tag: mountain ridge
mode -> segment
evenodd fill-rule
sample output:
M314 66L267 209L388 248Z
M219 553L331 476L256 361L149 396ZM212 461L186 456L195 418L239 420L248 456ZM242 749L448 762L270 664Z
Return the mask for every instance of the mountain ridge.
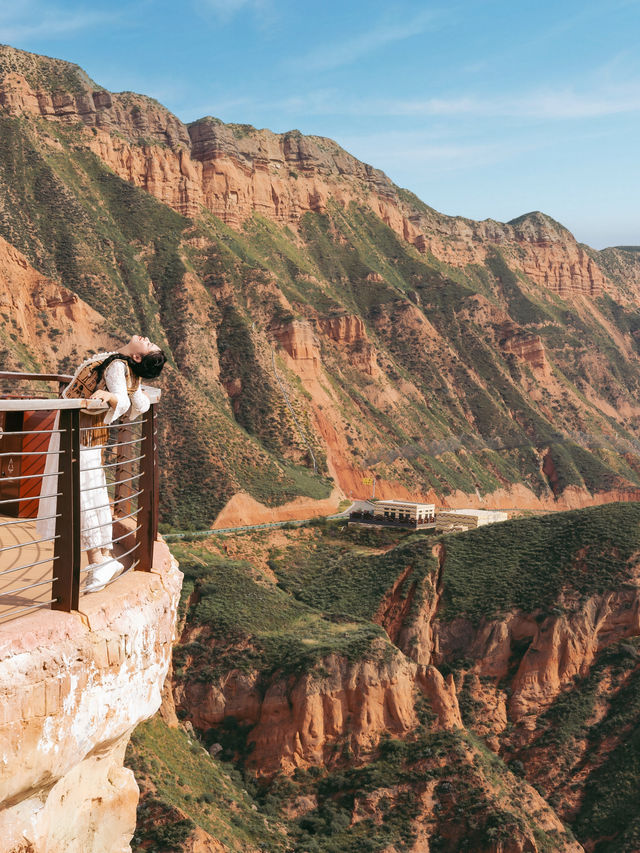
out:
M163 512L167 522L208 527L227 503L246 495L264 505L264 514L301 496L325 501L331 492L367 496L363 480L376 475L379 496L427 496L454 505L521 502L523 508L573 506L634 495L640 486L640 468L633 454L640 375L638 351L640 268L633 253L584 248L548 215L533 211L505 224L443 216L326 138L263 131L206 118L187 126L151 98L125 93L114 95L88 82L73 66L27 54L0 49L0 129L4 143L0 164L0 234L38 275L65 289L104 318L103 330L113 346L124 339L124 328L146 332L168 351L170 366L162 382L169 399L179 400L186 416L170 405L163 422ZM0 351L5 365L70 369L81 356L76 343L92 338L88 328L75 343L63 309L42 301L32 283L13 295L0 325ZM61 89L68 71L82 91ZM309 445L318 460L319 475L310 474ZM288 409L277 377L286 385L292 409ZM51 67L53 80L38 83Z
M206 116L184 123L167 108L155 99L148 96L129 91L111 93L94 83L84 71L74 63L17 50L7 45L0 45L0 80L5 82L7 75L7 61L11 71L16 72L36 68L43 60L58 72L52 76L54 80L69 80L76 76L77 86L83 89L85 95L99 96L103 94L136 108L135 102L143 102L163 113L173 126L180 126L185 131L176 135L165 130L158 135L157 141L166 143L173 149L183 145L193 147L190 131L203 125L211 125L219 129L229 130L236 140L251 136L262 136L280 139L284 142L294 139L306 140L321 147L327 147L365 170L381 177L383 183L397 192L413 196L409 191L398 187L379 169L357 159L329 137L304 134L294 128L279 134L266 128L259 129L249 124L225 123L217 117ZM504 223L491 218L477 222L465 216L449 216L438 212L415 196L422 211L437 216L440 220L487 226L513 226L534 221L538 224L551 224L562 229L575 242L575 238L568 230L549 215L538 211L523 214ZM77 113L89 124L94 111L96 117L106 114L114 105L107 99L98 101L95 109ZM74 115L68 100L61 104L54 105L53 116L69 119ZM52 83L48 87L49 92L63 91ZM129 142L140 139L140 134L130 133ZM40 84L40 74L32 78ZM14 87L16 81L10 80ZM39 102L40 110L44 106Z

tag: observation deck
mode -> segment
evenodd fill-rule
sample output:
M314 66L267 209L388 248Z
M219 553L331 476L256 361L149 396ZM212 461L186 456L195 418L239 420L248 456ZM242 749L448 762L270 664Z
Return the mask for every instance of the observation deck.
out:
M81 441L80 412L103 414L107 408L98 400L64 399L59 394L72 377L66 375L0 372L0 624L42 608L65 611L77 610L81 596L98 594L104 586L90 593L92 573L99 564L90 565L81 545L81 528L87 530L88 513L81 510L87 492L101 488L81 486ZM143 387L152 404L140 419L107 426L109 438L101 453L108 498L100 509L108 510L112 518L109 540L102 543L124 567L107 585L130 571L151 571L158 516L158 479L155 408L160 398L159 389ZM105 528L103 519L98 527Z

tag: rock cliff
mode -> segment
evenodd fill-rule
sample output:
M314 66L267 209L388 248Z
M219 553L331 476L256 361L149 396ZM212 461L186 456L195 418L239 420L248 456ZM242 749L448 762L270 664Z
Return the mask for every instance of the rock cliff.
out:
M328 139L227 124L210 117L187 126L152 99L130 93L108 93L74 65L2 47L0 51L0 121L4 143L0 158L0 260L9 285L0 319L0 365L69 372L88 350L121 344L129 332L144 331L170 354L163 381L168 406L161 421L164 520L179 526L222 527L226 518L307 517L337 506L341 496L368 497L375 476L377 496L433 499L440 504L563 508L634 494L640 483L636 454L640 358L636 254L625 248L599 253L578 244L565 228L539 212L505 223L443 216Z
M340 749L348 749L358 760L376 747L383 735L404 736L419 724L415 712L416 693L422 695L433 710L437 726L447 730L462 726L454 688L432 667L419 667L396 653L387 662L383 646L369 660L353 662L332 654L321 661L322 676L314 672L295 679L275 679L265 690L259 686L260 672L245 676L235 672L216 685L188 684L177 689L177 699L195 726L204 731L221 725L226 718L232 717L240 723L251 727L251 766L258 774L270 776L279 771L290 773L299 767L330 766L340 758Z
M324 212L331 198L345 207L353 200L368 205L394 232L421 251L455 266L484 263L493 245L506 248L514 265L538 285L560 294L598 295L607 285L607 278L590 255L578 245L566 229L540 213L529 214L506 224L490 221L480 222L445 216L400 193L383 172L357 160L328 138L304 136L295 130L281 135L247 125L227 125L209 116L187 126L152 99L130 93L112 94L96 86L79 68L50 59L49 74L42 67L44 59L3 47L0 52L0 104L15 115L28 114L63 123L82 122L89 130L83 141L117 174L187 216L195 216L202 206L236 229L256 212L282 224L295 225L307 211ZM67 90L47 91L45 80L55 71L66 73Z
M181 576L165 545L157 543L152 573L132 572L102 592L81 598L81 611L69 614L44 610L0 626L1 753L3 757L0 778L0 848L5 851L108 853L131 850L129 844L135 829L138 789L132 773L123 766L124 752L133 729L141 721L150 718L160 705L162 687L170 662Z
M193 591L187 607L174 686L179 716L188 720L212 755L235 761L259 783L263 795L286 814L294 845L324 844L346 850L361 838L375 839L376 849L399 849L400 839L412 849L545 851L558 850L633 849L637 805L631 780L637 755L640 612L637 522L640 504L624 504L514 521L440 539L436 546L401 534L336 526L264 534L180 548ZM273 640L273 616L264 616L270 595L287 611L283 590L299 602L281 621L277 640ZM236 636L203 620L205 613L237 613ZM352 641L367 620L384 629L385 634ZM617 796L624 798L625 814L616 825ZM330 625L308 621L320 612ZM332 653L312 654L318 644Z

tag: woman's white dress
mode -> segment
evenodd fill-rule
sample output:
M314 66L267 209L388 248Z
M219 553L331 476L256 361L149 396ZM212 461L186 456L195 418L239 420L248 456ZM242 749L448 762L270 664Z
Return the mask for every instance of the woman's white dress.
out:
M113 537L111 512L105 474L102 464L102 446L89 447L80 444L80 497L81 519L81 548L85 550L110 546ZM104 371L104 379L108 391L116 396L118 404L105 415L104 421L108 425L127 414L129 422L147 411L150 405L149 397L139 387L130 395L127 388L125 363L118 359L110 363ZM37 531L42 538L53 537L55 530L55 519L45 519L56 514L57 477L48 475L57 472L57 455L48 455L44 474L38 515L44 519L38 522ZM113 353L105 352L91 357L80 365L76 374L88 363L105 359ZM59 434L54 432L48 450L56 452L59 448ZM58 431L58 416L53 428Z

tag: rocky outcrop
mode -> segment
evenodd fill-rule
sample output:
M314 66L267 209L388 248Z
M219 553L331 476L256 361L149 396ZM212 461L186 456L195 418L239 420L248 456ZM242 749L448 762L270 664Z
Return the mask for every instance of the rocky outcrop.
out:
M337 316L319 318L316 322L319 332L335 343L353 365L367 375L373 378L379 378L381 374L377 361L375 349L368 338L365 326L362 318L354 314L345 314Z
M342 315L324 318L320 318L317 322L317 324L322 333L337 343L346 344L350 344L368 341L365 327L362 318L357 315L344 314Z
M483 264L489 254L498 249L507 257L511 266L521 271L536 284L563 295L581 294L596 296L609 286L607 277L589 253L575 241L573 235L549 217L537 212L525 215L508 223L501 223L490 220L480 222L459 218L446 217L431 210L414 214L410 219L418 234L410 241L422 252L429 252L437 258L453 265L462 267L468 264Z
M485 622L476 628L468 620L461 618L448 622L436 621L433 626L434 642L433 660L437 663L464 658L472 662L472 671L479 676L499 681L509 676L510 698L508 702L508 717L528 730L533 730L538 716L552 704L559 694L588 673L597 654L607 647L625 638L640 635L640 585L635 579L618 591L592 597L580 606L567 602L569 608L561 615L551 614L542 619L519 612L508 613L503 619Z
M597 654L608 646L625 638L640 635L640 585L632 589L627 589L592 598L576 611L562 616L552 616L543 621L536 631L513 680L512 694L509 705L510 716L516 721L527 721L531 726L538 715L549 706L559 693L588 672Z
M592 297L600 295L607 286L607 281L601 270L591 257L571 239L571 241L556 244L543 242L525 245L525 258L522 264L522 270L533 282L565 297L574 294L582 294Z
M274 327L270 330L280 345L294 362L303 362L312 372L320 367L321 361L319 345L313 329L309 323L298 320L291 321Z
M348 362L372 378L378 378L380 374L376 359L375 349L369 340L362 318L354 314L344 314L330 317L322 317L309 321L295 320L271 327L270 331L292 360L298 364L305 363L313 372L320 368L322 356L318 334L335 344L341 353L348 357Z
M197 728L203 731L220 724L225 717L233 716L239 723L251 726L249 742L253 745L249 761L257 773L269 775L279 771L290 773L297 767L330 764L338 758L342 747L346 745L357 756L365 753L377 744L383 734L405 735L416 727L415 698L416 690L425 696L435 715L436 725L446 730L462 726L453 682L445 680L435 668L418 666L396 651L389 657L382 645L376 657L353 662L334 654L321 661L322 676L312 671L295 678L275 678L262 692L259 688L259 673L245 674L233 671L216 684L193 682L178 685L176 689L177 700Z
M193 159L202 165L202 186L205 206L232 227L236 227L255 211L279 222L295 224L306 211L324 211L331 197L343 204L359 199L364 200L368 194L392 185L383 173L357 160L330 140L319 137L306 137L296 131L279 134L242 125L225 125L216 119L206 118L189 126ZM349 180L340 180L345 175Z
M138 789L132 773L123 767L124 752L131 732L137 723L152 716L160 705L162 687L169 666L181 576L165 545L157 543L152 573L131 572L102 592L81 598L81 612L69 614L42 610L0 627L0 753L3 757L0 778L0 849L7 851L29 850L33 853L72 853L130 851L129 842L135 830Z
M271 685L265 694L256 727L252 730L251 739L255 745L251 763L262 773L280 768L290 772L300 765L330 763L330 753L346 740L354 754L358 755L375 745L382 733L404 734L417 724L413 704L414 673L406 661L396 659L387 664L367 660L352 664L333 655L323 663L328 675L318 679L313 673L303 676L292 688L283 681Z
M119 175L187 216L195 216L203 206L236 229L255 212L281 223L295 226L306 211L324 212L331 199L344 207L353 201L368 207L401 237L419 250L455 266L482 263L496 247L506 253L513 267L522 271L532 282L565 296L575 294L594 296L607 286L607 278L591 255L562 226L540 213L529 214L505 224L489 220L481 222L445 216L400 192L383 172L359 161L330 139L303 135L298 131L277 134L245 125L227 125L209 116L187 126L154 100L131 93L112 94L97 86L77 66L4 47L0 48L0 106L13 115L28 114L63 123L82 123L86 128L83 142Z
M202 167L191 159L188 148L181 147L173 148L168 145L142 139L134 143L105 129L97 130L95 135L85 132L84 139L86 145L123 179L148 192L156 198L186 216L196 217L205 203L202 187Z
M551 373L550 367L546 357L545 349L540 336L523 330L510 320L500 325L497 331L499 345L504 353L511 353L529 366L536 377L542 380L550 377Z

